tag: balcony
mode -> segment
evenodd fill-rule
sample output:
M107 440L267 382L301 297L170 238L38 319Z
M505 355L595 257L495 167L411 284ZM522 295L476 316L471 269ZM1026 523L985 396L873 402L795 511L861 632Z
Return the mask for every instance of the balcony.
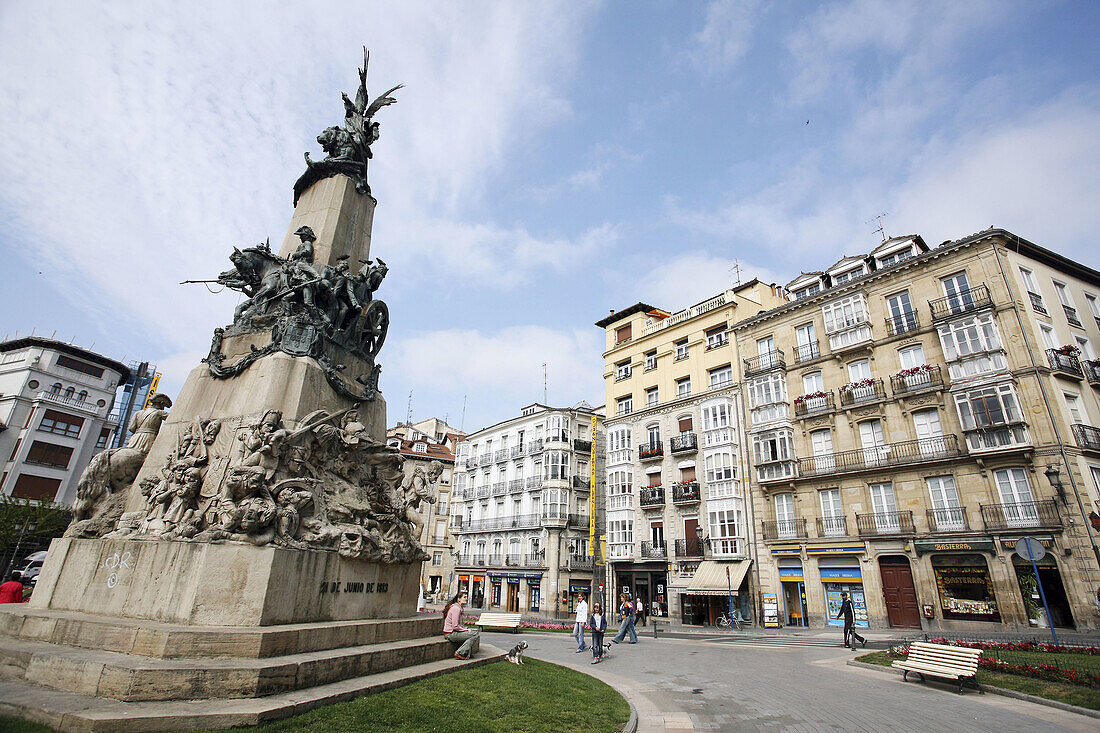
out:
M1049 314L1044 305L1041 295L1028 291L1029 296L1032 308L1035 312L1045 315Z
M945 388L940 365L925 365L904 370L891 377L891 387L894 397L904 397L930 391L939 391Z
M885 319L886 330L887 336L895 336L915 331L919 329L919 319L916 312L909 312L897 316L889 317Z
M685 504L696 503L700 501L700 491L698 481L693 480L684 482L677 482L673 484L673 494L672 496L674 504Z
M1077 445L1082 449L1094 451L1100 451L1100 429L1089 425L1081 424L1073 424L1072 429Z
M1031 502L1004 504L981 505L981 514L987 530L1030 528L1039 528L1060 529L1062 524L1055 500L1041 500Z
M591 571L594 566L594 560L593 556L585 555L576 555L571 554L567 555L562 555L560 563L560 569L564 570L587 571Z
M574 514L572 513L568 515L567 525L571 527L586 528L590 525L590 514Z
M856 514L858 532L860 536L887 536L910 535L915 533L911 511L895 511L866 514Z
M569 515L566 509L563 505L543 507L541 518L543 525L563 526L568 522Z
M538 439L528 444L526 448L526 455L532 455L541 452L543 449L543 439Z
M659 442L658 443L644 444L638 446L639 459L644 461L647 460L659 459L663 457L663 444Z
M534 568L535 567L546 567L545 556L544 551L532 554L527 554L523 556L523 563L524 567Z
M764 540L786 540L803 539L807 538L806 519L790 519L792 520L763 521L762 534Z
M1061 349L1047 349L1047 354L1050 367L1055 374L1072 378L1079 380L1084 376L1080 360L1076 353L1067 353L1066 346Z
M781 350L774 350L748 359L744 359L744 376L748 377L759 374L765 373L774 369L786 369L784 354Z
M703 541L699 538L688 538L686 539L676 539L674 545L676 558L702 558L704 555Z
M874 378L844 385L839 388L840 404L842 408L847 408L862 404L867 404L885 400L886 396L883 380L878 378Z
M59 392L41 391L37 393L37 400L48 402L74 409L94 415L98 413L100 408L93 402L79 399L75 397L69 397Z
M781 459L770 459L757 463L757 480L761 483L790 480L795 478L798 460L793 458L785 458Z
M497 497L506 495L508 492L508 486L507 482L501 481L502 482L497 482L492 485L492 496Z
M592 442L590 441L578 439L573 439L573 447L575 451L590 453L592 448Z
M491 492L491 487L487 485L476 488L475 498L481 499L490 497Z
M514 446L510 449L510 457L514 458L523 456L524 452L524 447L522 444Z
M800 363L812 360L821 356L818 339L813 341L795 346L793 352L795 363Z
M500 462L509 459L509 450L506 448L495 451L494 456L494 462Z
M491 567L503 567L505 564L504 559L505 559L503 554L492 554L488 556L487 564Z
M799 474L802 478L881 469L887 467L914 464L953 458L963 455L958 446L958 437L954 435L945 435L918 440L886 444L859 449L798 459Z
M586 491L590 490L590 480L588 477L576 476L572 476L572 485L574 489Z
M1076 309L1071 306L1063 304L1063 307L1068 323L1073 326L1082 327L1082 323L1078 317Z
M1100 361L1094 360L1081 361L1084 373L1090 385L1095 386L1100 386Z
M523 478L517 478L509 481L508 484L508 493L516 493L524 491L525 482Z
M478 466L484 466L488 465L492 463L492 454L487 453L478 457Z
M1013 423L1007 423L968 430L964 428L969 449L972 454L984 453L993 451L1008 450L1031 447L1030 435L1026 423L1020 421Z
M992 306L992 300L988 289L985 285L980 285L947 297L929 301L928 302L933 322L968 313Z
M667 551L665 542L660 542L642 541L641 548L640 557L644 559L662 559L667 558Z
M834 516L832 517L820 517L816 519L817 529L817 536L824 537L847 536L846 516Z
M830 414L836 409L834 392L830 391L824 392L816 392L797 397L794 402L794 411L796 419L804 419L818 415Z
M693 432L684 432L679 435L671 438L669 442L670 448L670 453L674 455L687 452L695 452L698 448L697 435Z
M540 489L542 486L542 478L539 476L533 476L525 479L525 483L526 489L530 490L535 489Z
M658 485L640 489L639 505L644 508L663 506L665 502L664 490L662 486Z
M927 510L927 520L930 531L935 533L958 532L964 532L970 530L966 509L962 507L946 507L944 508Z
M506 554L504 560L504 565L507 567L522 567L523 563L523 554Z

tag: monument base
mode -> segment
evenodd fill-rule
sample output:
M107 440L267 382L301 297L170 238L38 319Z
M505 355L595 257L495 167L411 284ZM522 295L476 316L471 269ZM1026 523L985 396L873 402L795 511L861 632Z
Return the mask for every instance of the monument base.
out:
M30 608L81 612L115 617L148 619L176 624L251 627L310 622L409 617L415 614L418 596L420 563L386 564L348 560L333 552L232 543L183 542L146 540L61 538L53 541L30 604Z

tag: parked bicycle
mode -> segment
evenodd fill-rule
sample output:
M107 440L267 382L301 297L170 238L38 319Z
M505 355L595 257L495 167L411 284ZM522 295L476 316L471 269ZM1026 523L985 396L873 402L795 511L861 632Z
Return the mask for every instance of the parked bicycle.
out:
M744 629L745 625L745 621L741 616L739 611L735 611L734 615L732 619L728 616L724 614L720 615L716 621L718 627L726 629L735 628L740 631Z

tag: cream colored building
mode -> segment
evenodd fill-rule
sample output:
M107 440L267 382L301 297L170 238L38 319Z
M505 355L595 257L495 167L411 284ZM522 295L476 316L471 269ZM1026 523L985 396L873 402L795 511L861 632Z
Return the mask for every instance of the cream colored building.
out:
M785 286L795 300L735 324L732 329L743 370L745 451L749 452L763 621L786 626L835 624L842 590L854 595L858 621L872 626L977 631L1047 623L1034 600L1034 574L1013 548L1021 537L1034 537L1047 549L1038 569L1056 627L1097 627L1098 554L1091 519L1100 507L1100 369L1095 350L1100 343L1100 272L995 228L932 248L917 236L894 237L870 253L845 258L823 271L804 274Z
M733 323L785 303L781 289L755 280L674 314L640 303L610 315L595 324L606 330L605 371L607 410L607 527L609 582L618 592L628 591L646 606L648 613L687 623L711 623L728 608L729 587L746 605L755 585L750 574L752 542L750 507L746 503L746 460L740 394L741 364L728 330Z

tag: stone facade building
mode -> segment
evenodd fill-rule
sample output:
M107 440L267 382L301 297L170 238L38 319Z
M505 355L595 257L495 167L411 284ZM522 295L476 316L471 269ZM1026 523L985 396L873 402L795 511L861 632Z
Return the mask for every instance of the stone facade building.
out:
M457 448L453 488L451 533L454 538L458 579L456 589L469 591L471 607L554 617L573 611L575 592L599 591L599 579L593 582L600 531L593 533L592 488L599 493L604 472L602 455L597 450L603 430L603 411L583 402L565 409L533 404L522 409L519 416L470 434Z
M754 522L764 623L797 626L835 624L842 590L852 593L860 625L968 631L1045 624L1031 566L1012 549L1021 537L1034 537L1047 549L1038 571L1056 627L1096 628L1099 575L1094 523L1100 500L1100 368L1093 345L1100 342L1100 273L1000 229L992 229L930 249L919 236L894 237L866 255L847 257L821 272L805 273L786 286L794 301L738 323L732 328L744 373L746 447L751 449Z
M745 438L741 416L741 364L728 330L734 323L785 303L781 289L755 280L674 314L640 303L607 316L595 324L606 330L605 373L607 409L607 529L609 581L617 592L627 591L645 605L650 615L666 616L683 623L713 623L719 613L727 611L730 589L746 605L750 597L751 523L747 505Z
M94 454L105 448L118 424L110 419L116 387L130 376L129 369L119 362L67 343L32 336L0 342L0 492L14 497L71 504L76 498L76 482Z

